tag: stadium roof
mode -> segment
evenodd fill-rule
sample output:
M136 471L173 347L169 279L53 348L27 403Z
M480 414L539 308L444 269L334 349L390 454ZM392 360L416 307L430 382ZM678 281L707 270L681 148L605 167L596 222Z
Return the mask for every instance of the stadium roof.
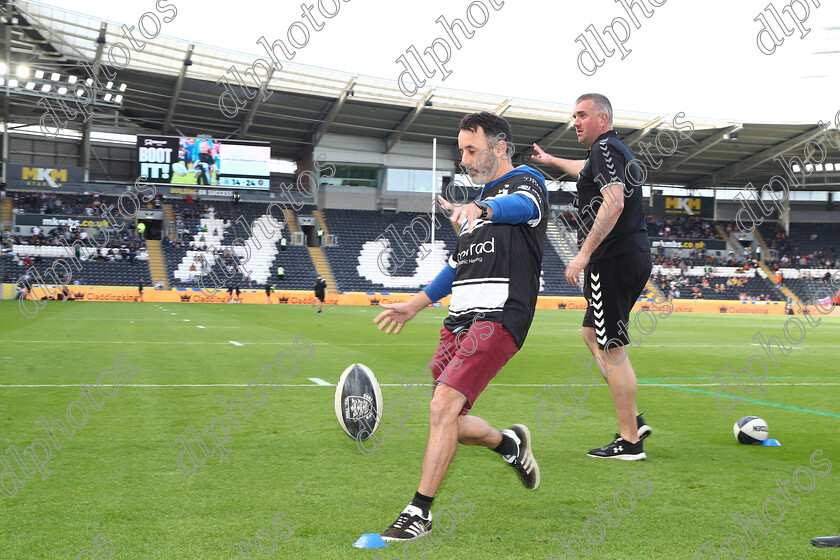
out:
M121 108L99 110L90 125L93 130L108 132L198 135L271 141L273 158L300 160L328 133L379 139L386 153L398 142L429 142L436 137L441 147L457 148L454 132L463 113L486 110L503 115L511 123L520 163L529 161L530 145L536 142L552 154L581 159L587 150L578 143L571 122L572 105L514 98L441 88L423 89L412 99L402 94L395 81L306 66L282 61L282 68L274 70L268 83L268 99L257 93L230 119L218 108L222 88L217 83L233 65L250 85L255 82L243 75L259 55L237 52L167 37L160 34L141 51L130 49L130 62L117 76L127 86ZM805 144L821 132L817 125L759 124L691 119L695 130L689 139L680 138L675 154L667 157L652 149L654 160L645 162L650 184L682 185L692 188L724 187L743 188L749 181L761 185L784 170L773 158L779 154L802 156ZM127 43L119 24L35 2L0 0L0 6L11 25L4 25L3 46L7 52L11 43L9 74L20 64L85 80L88 75L79 62L110 64L107 54L113 44ZM617 111L614 128L639 154L641 143L653 143L660 131L674 130L673 115L655 115ZM3 106L11 123L36 124L44 111L35 95L10 95ZM810 190L838 190L840 186L840 151L831 147L826 161L832 165L814 168L805 187ZM673 145L663 133L660 144L666 153ZM702 84L708 88L726 89L726 84Z

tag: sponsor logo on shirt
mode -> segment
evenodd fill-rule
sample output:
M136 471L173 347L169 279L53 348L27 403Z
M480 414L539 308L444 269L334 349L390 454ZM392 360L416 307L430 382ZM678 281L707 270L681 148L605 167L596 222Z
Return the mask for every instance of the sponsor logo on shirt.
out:
M483 255L495 253L495 236L489 240L483 242L471 243L468 248L458 253L457 258L458 264L468 264L483 261Z

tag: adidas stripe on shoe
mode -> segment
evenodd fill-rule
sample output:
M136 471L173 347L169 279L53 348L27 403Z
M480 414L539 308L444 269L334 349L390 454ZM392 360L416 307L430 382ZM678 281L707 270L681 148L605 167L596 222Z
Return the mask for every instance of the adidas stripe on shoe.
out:
M384 541L390 542L399 541L409 541L423 536L432 530L432 515L430 512L428 518L423 518L421 509L413 505L409 504L400 514L395 522L393 523L380 535Z
M538 489L540 482L540 474L539 467L532 453L530 432L526 426L518 424L502 432L516 441L518 446L518 453L514 455L502 456L503 460L516 469L524 485L530 489Z

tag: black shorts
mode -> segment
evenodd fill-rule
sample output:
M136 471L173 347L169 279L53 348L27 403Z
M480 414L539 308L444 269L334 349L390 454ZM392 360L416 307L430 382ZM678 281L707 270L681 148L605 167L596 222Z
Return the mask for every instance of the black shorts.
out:
M323 292L315 292L315 298L318 300L323 301L325 298L325 293Z
M603 349L611 339L615 339L610 343L610 347L623 346L629 343L628 328L630 312L649 279L652 268L652 261L650 253L634 252L620 255L588 265L584 271L584 296L587 300L588 306L583 319L583 327L594 328L599 348Z

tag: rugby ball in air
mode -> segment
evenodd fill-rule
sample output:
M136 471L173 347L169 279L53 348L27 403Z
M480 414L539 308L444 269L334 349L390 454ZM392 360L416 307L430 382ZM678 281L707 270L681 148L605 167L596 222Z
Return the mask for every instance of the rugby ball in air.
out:
M751 445L760 444L768 438L768 427L766 422L762 419L755 416L747 416L738 420L734 425L733 429L735 437L739 443Z
M335 413L341 427L348 435L358 440L365 440L375 432L383 413L383 400L380 386L373 372L366 366L356 362L344 370L337 384L335 395Z
M172 165L172 171L176 174L180 176L185 176L188 171L185 165L181 162L177 162Z

